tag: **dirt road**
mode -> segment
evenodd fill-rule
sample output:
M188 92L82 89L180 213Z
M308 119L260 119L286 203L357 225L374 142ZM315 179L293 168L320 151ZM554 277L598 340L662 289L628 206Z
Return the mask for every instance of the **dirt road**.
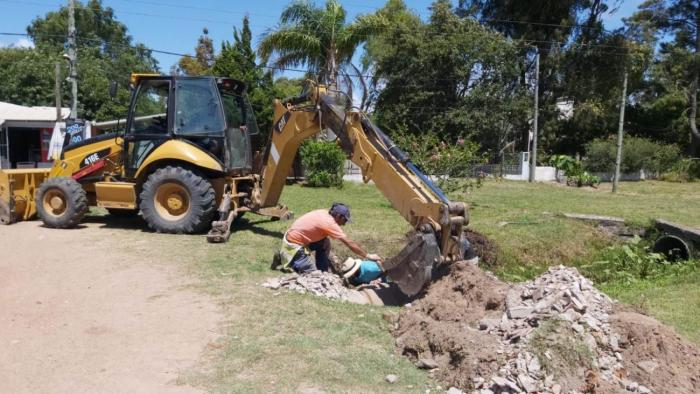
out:
M212 299L187 287L193 281L168 260L167 253L140 253L138 249L147 248L147 241L134 246L134 230L104 228L100 223L90 223L76 230L54 230L41 227L40 222L34 221L0 227L0 393L42 392L47 393L117 392L142 393L198 392L195 388L178 384L178 376L194 366L208 343L216 338L217 324L222 317ZM141 233L145 237L160 237L164 235Z

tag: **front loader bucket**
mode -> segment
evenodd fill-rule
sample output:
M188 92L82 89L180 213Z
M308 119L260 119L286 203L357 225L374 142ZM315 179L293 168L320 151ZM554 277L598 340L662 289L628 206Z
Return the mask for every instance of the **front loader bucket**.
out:
M35 194L38 189L40 184L49 176L50 169L11 169L7 170L0 170L0 224L10 224L16 221L32 219L36 214Z
M415 232L410 235L408 243L397 255L389 259L385 262L384 267L389 278L396 283L402 292L410 297L420 292L431 279L433 266L439 261L441 254L435 235L436 234Z

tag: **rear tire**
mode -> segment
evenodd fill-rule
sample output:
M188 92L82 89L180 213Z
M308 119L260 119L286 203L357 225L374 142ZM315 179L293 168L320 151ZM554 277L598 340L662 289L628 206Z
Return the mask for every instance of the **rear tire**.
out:
M88 210L88 205L86 192L78 182L71 178L65 177L58 177L56 178L50 178L41 184L36 195L35 201L38 215L47 227L56 228L74 228L79 224L85 214Z
M169 233L182 233L189 234L202 232L208 230L216 212L214 189L208 180L189 170L181 167L168 166L157 170L149 176L144 184L140 197L141 202L140 206L142 217L148 224L150 228L158 232Z

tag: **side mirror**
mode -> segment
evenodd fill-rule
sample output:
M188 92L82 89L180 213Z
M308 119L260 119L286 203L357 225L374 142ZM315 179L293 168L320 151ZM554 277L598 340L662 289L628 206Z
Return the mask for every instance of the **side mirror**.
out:
M118 85L116 81L110 81L109 88L109 94L110 98L114 99L116 97Z

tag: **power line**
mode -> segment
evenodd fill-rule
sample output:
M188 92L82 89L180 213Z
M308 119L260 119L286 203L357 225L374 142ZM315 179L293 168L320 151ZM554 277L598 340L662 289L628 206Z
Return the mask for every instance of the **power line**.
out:
M183 5L167 3L149 1L139 0L117 0L131 3L135 3L149 5L153 5L162 7L167 8L173 8L193 10L208 11L219 13L238 15L248 15L260 17L271 18L278 18L278 16L255 13L251 13L246 11L234 11L195 6L187 5Z
M155 18L177 20L192 21L227 25L231 27L232 23L228 21L217 20L198 18L184 17L152 14L139 12L125 11L121 11L118 13L126 15L143 16ZM62 5L43 3L28 1L4 0L0 0L0 2L28 5L58 7L60 8ZM105 11L107 8L100 8L83 6L82 8L97 11Z
M152 14L139 12L121 11L119 13L127 15L145 16L154 18L180 20L233 25L233 23L226 21L196 18ZM569 45L576 46L599 47L628 50L628 47L605 44L579 43L568 41L525 40L527 42L563 46ZM247 14L244 12L237 12L211 8L167 4L141 0L122 0L138 3L157 5L165 7L178 8L195 9L234 14ZM505 23L536 25L571 28L574 27L586 27L585 25L571 24L568 25L504 19L484 18L484 20L495 21ZM406 29L396 26L391 26L382 31L390 33L395 32L400 34L415 35L415 31L411 29ZM54 7L58 5L28 1L6 0L0 0L2 2L43 6L50 6ZM83 6L83 9L90 9L96 11L104 11L106 8L91 7ZM455 33L439 33L432 36L449 36ZM277 16L262 14L254 14L263 17L277 18ZM366 34L363 38L369 38L371 34ZM600 29L604 32L609 32L604 29ZM475 22L481 22L472 18ZM271 28L270 31L276 31Z
M279 15L275 15L256 13L252 13L245 11L231 11L218 8L202 7L187 5L166 3L142 0L116 0L125 2L150 5L154 5L166 8L198 10L229 14L258 16L268 18L279 18ZM507 19L493 18L481 18L471 17L477 21L484 21L516 24L545 26L552 27L575 28L583 28L587 29L600 30L604 32L612 32L602 27L592 26L581 24L562 24L528 21ZM381 9L373 6L351 3L345 3L346 6L350 6L369 9L375 12ZM159 16L150 14L148 16Z
M103 40L77 37L77 41L102 43L106 42L115 47L121 47L150 52L162 53L164 54L183 57L196 58L196 56L176 52L153 49L143 46L142 47L124 44L110 42ZM458 110L462 109L461 107L433 106L402 106L402 109L424 111L434 111L439 108L443 112ZM260 68L283 71L298 72L308 75L318 76L320 73L314 73L307 70L277 67L261 65L253 65L257 68ZM469 83L484 80L484 78L479 77L475 78L462 79L450 78L428 78L427 81L450 81L460 83ZM13 36L30 36L26 33L0 32L0 35ZM362 77L369 78L377 76L373 74L347 74L351 77ZM66 37L65 35L51 34L46 34L43 36L60 37ZM46 64L53 64L52 59L45 59ZM404 78L412 79L409 76ZM513 92L510 88L507 90Z
M106 43L113 47L129 48L135 50L196 59L196 56L188 54L171 51L152 48L142 45L133 45L118 43L100 39L78 37L77 40L84 43L91 43L102 44ZM295 72L310 75L319 76L319 73L315 73L308 70L284 67L271 66L258 64L253 64L254 68L265 69L276 71ZM469 83L487 80L490 78L479 77L466 79L444 78L429 78L428 80L435 82L444 82ZM347 76L357 78L365 78L369 79L380 78L385 78L381 75L369 73L363 74L354 74L348 73ZM27 33L16 33L0 32L0 35L17 36L31 36ZM45 36L66 38L66 35L54 35L46 34ZM609 53L597 51L595 52L599 54L608 54L613 55L613 53ZM614 55L628 55L625 53L617 53ZM405 77L407 79L415 79L417 78Z

